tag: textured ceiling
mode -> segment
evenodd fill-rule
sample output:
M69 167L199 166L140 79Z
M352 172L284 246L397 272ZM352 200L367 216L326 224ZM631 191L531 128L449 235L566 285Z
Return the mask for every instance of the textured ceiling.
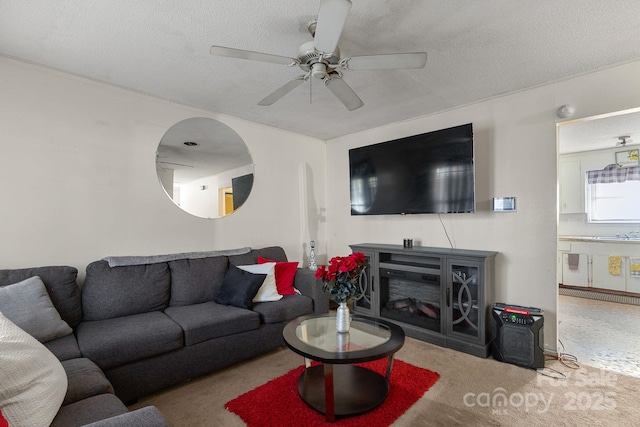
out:
M562 0L515 1L511 0L354 0L339 45L343 56L422 51L429 53L426 68L417 70L356 71L346 73L345 79L366 105L349 113L326 88L314 81L310 105L310 88L307 82L270 107L257 106L258 101L300 73L298 68L209 55L211 44L294 57L299 46L312 38L305 27L319 9L320 0L281 0L259 1L228 0L153 1L109 0L0 0L0 54L190 105L324 139L421 116L640 58L640 1Z
M620 139L621 136L627 136L625 147L632 149L638 148L640 141L640 111L635 109L618 114L610 114L562 124L559 129L559 153L563 154L612 148L617 147L623 150Z

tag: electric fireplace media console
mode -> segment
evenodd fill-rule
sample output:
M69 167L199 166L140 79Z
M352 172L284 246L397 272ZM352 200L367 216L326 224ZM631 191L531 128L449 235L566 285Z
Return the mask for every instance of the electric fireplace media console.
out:
M362 252L367 256L370 265L363 273L360 279L361 296L353 303L353 312L389 320L403 327L407 336L482 357L488 357L492 338L491 323L492 290L494 277L494 260L497 252L426 247L406 248L400 245L362 243L349 246L355 252Z

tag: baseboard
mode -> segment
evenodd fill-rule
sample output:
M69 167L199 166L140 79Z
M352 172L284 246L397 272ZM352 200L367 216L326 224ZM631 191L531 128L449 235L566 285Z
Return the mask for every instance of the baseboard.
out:
M591 299L610 302L627 304L640 306L640 295L624 292L608 291L603 289L593 288L586 289L578 287L574 287L563 285L559 285L559 294L562 295L583 298Z

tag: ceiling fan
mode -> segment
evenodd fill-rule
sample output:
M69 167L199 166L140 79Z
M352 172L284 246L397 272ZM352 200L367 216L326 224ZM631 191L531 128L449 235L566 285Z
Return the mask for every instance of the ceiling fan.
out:
M296 58L282 56L213 45L209 52L213 55L259 61L291 66L296 65L306 73L296 77L261 100L257 105L268 106L276 102L311 77L320 79L325 85L342 103L350 112L364 105L361 99L343 79L344 70L420 69L426 65L427 54L423 52L346 57L341 58L338 43L351 6L351 0L322 0L317 19L309 22L308 29L314 39L301 45Z

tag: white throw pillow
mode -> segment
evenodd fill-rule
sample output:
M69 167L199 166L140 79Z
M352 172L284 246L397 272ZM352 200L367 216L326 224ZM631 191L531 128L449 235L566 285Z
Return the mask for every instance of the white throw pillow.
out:
M45 342L68 335L73 332L69 325L62 319L54 306L40 277L34 276L17 283L0 287L0 311L15 324L41 342Z
M0 405L3 415L11 427L46 426L50 425L62 404L66 393L68 384L66 374L63 367L57 358L39 342L0 313Z
M239 269L255 274L266 274L266 278L252 301L255 302L262 302L277 301L281 299L282 297L277 290L275 278L275 262L269 263L238 266Z

